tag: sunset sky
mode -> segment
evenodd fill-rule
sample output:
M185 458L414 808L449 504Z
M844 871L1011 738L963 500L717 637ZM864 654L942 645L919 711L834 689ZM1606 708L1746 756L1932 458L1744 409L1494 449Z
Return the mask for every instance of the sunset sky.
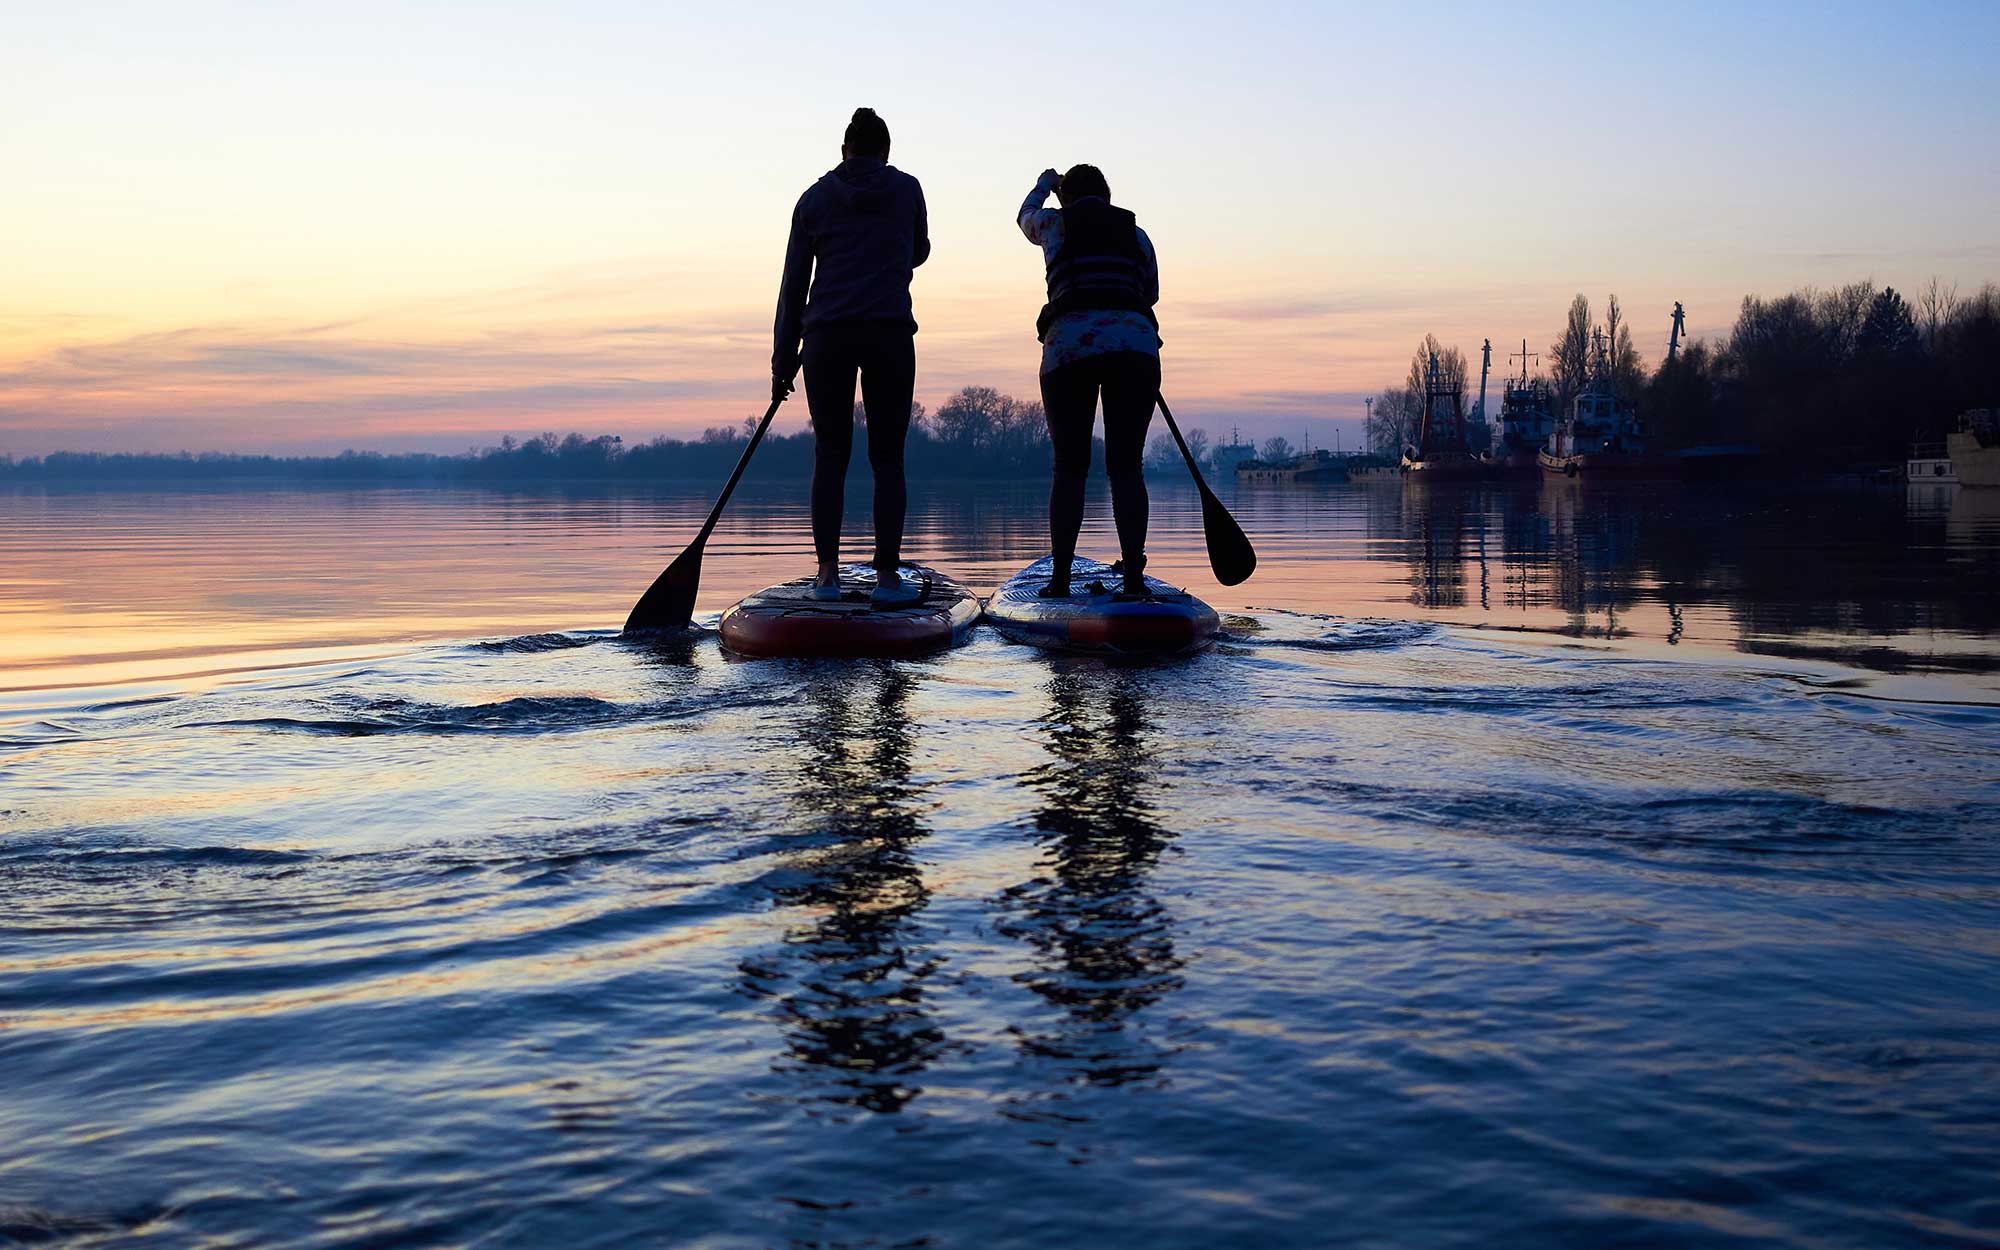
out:
M893 128L893 162L925 183L935 252L915 280L921 401L976 383L1034 395L1041 259L1012 226L1015 208L1043 166L1095 161L1156 242L1162 267L1165 390L1185 422L1261 435L1357 427L1361 396L1397 379L1425 331L1468 351L1545 349L1572 293L1619 294L1648 361L1660 356L1674 299L1699 337L1726 333L1742 295L1868 278L1910 289L1937 275L1968 290L2000 277L2000 4L1465 7L1092 6L1055 15L1009 5L972 18L949 6L702 6L110 5L85 2L9 13L0 74L0 455L74 449L455 449L546 429L643 438L737 420L764 405L772 307L789 214L799 191L833 164L850 109L871 104Z

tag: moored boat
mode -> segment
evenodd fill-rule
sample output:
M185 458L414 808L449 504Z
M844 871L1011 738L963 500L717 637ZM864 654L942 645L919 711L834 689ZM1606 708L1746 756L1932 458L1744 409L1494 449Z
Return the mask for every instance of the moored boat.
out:
M1602 334L1598 333L1591 380L1573 402L1570 414L1555 427L1547 445L1536 456L1543 472L1570 477L1679 477L1680 461L1653 451L1636 413L1621 400L1612 384Z
M1320 449L1278 461L1256 459L1237 462L1234 472L1237 482L1248 484L1288 483L1295 484L1325 484L1345 482L1349 476L1345 464L1331 452Z
M1912 485L1925 484L1956 484L1959 478L1945 443L1914 444L1905 465L1905 480Z
M1499 472L1509 474L1535 474L1538 470L1538 454L1546 446L1555 428L1554 399L1545 379L1527 375L1531 357L1524 339L1521 352L1522 370L1520 377L1507 379L1503 392L1499 439L1493 456Z
M1945 447L1949 463L1958 481L1964 485L1976 487L2000 487L2000 409L1975 409L1961 414L1956 430L1947 435Z
M1407 481L1478 481L1492 476L1493 462L1473 455L1468 446L1459 384L1442 373L1436 353L1432 351L1427 362L1424 406L1420 422L1418 443L1405 448L1401 466Z

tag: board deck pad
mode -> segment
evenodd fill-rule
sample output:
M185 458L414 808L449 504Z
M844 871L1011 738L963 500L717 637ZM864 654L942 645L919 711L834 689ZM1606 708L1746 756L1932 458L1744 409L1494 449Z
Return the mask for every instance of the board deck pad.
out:
M1077 557L1072 562L1071 596L1045 599L1039 593L1049 582L1054 571L1053 557L1044 557L1026 568L996 590L986 604L986 621L1011 640L1039 646L1120 654L1173 654L1198 649L1213 639L1221 625L1215 609L1185 591L1150 576L1145 579L1149 593L1143 597L1122 594L1122 576L1098 561Z
M970 590L941 573L923 566L906 564L900 570L903 580L924 589L919 601L895 606L875 606L869 597L876 583L876 570L864 564L841 567L842 598L834 602L815 599L810 575L774 586L747 596L724 613L719 626L723 645L740 654L761 657L794 656L891 657L913 655L948 647L962 641L980 616L979 602Z

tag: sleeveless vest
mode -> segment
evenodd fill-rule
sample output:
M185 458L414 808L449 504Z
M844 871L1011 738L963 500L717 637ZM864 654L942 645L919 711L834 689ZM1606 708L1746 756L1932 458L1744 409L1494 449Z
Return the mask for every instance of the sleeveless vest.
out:
M1070 312L1084 310L1142 311L1158 328L1144 284L1145 260L1138 239L1135 215L1094 196L1061 209L1065 239L1047 266L1048 299L1037 320L1037 340L1044 340L1053 321Z

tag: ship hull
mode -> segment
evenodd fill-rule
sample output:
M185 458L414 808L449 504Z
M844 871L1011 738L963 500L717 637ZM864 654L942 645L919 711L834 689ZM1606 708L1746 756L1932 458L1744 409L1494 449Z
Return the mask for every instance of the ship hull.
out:
M1669 457L1640 453L1604 451L1560 455L1544 450L1538 454L1537 460L1540 468L1545 474L1568 477L1609 478L1669 478L1681 476L1681 465Z
M1947 438L1947 450L1950 463L1960 484L1977 487L2000 487L2000 445L1982 446L1977 435L1966 431L1951 433Z
M1469 459L1465 460L1433 461L1405 458L1402 467L1408 481L1465 482L1485 480L1493 476L1494 465L1490 462Z
M1278 470L1267 469L1245 470L1239 469L1236 474L1239 484L1287 484L1318 485L1339 484L1348 480L1347 471L1338 469Z

